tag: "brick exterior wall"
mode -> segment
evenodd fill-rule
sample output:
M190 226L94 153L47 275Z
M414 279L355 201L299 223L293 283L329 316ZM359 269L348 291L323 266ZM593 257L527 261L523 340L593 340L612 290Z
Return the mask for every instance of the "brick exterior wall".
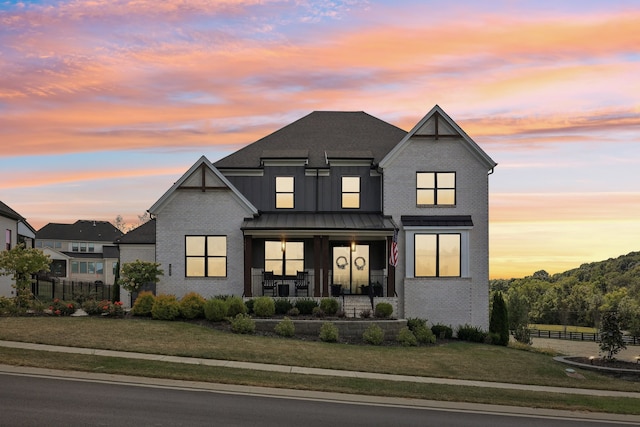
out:
M413 138L384 169L384 214L392 216L400 229L398 240L400 261L396 269L396 287L399 298L398 316L427 318L430 323L443 323L455 327L466 323L488 329L489 286L488 281L488 182L487 169L466 146L466 142L461 138L434 138ZM414 271L406 271L408 266L413 270L413 259L407 260L407 245L413 245L413 240L407 243L407 233L402 226L401 215L472 215L473 226L468 232L468 275L460 278L412 278ZM452 207L417 207L416 202L416 175L418 171L456 172L456 205Z

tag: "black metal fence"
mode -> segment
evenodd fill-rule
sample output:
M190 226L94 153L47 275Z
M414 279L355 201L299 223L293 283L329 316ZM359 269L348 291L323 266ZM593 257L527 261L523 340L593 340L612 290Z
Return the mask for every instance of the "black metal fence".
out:
M32 293L36 296L42 299L54 299L83 301L89 299L103 300L112 298L113 285L107 285L99 281L91 282L55 279L43 279L39 278L32 281Z
M536 329L530 329L531 337L572 340L600 342L599 335L597 332L574 332L556 331ZM640 345L640 337L625 335L622 338L626 345Z

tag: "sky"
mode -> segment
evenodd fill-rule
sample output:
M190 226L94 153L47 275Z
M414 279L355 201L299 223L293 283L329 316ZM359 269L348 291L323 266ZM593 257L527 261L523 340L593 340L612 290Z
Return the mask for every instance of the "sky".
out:
M499 164L490 178L490 277L496 278L524 277L542 269L554 273L640 250L640 1L523 1L227 0L81 0L20 2L0 0L0 200L21 214L37 230L49 222L72 223L79 219L114 220L120 214L131 226L203 154L213 162L315 110L364 111L408 131L437 103Z

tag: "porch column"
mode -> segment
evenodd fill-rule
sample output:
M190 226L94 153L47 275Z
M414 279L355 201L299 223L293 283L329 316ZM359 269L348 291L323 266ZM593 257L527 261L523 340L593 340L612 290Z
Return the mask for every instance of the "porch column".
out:
M395 296L395 275L396 267L389 264L389 256L387 256L387 267L388 265L387 272L387 297L391 297ZM387 254L391 254L391 246L393 237L387 237Z
M321 249L322 257L323 274L322 283L322 295L326 297L330 296L329 289L329 275L330 259L331 259L329 247L329 240L328 236L322 236L322 251Z
M314 236L314 278L313 293L316 298L321 296L320 280L322 268L322 245L321 236Z
M251 273L252 261L252 236L244 236L244 297L252 297L252 277Z

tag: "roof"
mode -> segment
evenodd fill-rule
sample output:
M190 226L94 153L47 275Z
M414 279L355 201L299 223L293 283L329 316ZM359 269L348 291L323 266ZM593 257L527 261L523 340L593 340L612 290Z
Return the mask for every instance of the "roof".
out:
M156 240L156 219L152 219L132 230L116 240L116 244L155 244Z
M96 242L113 242L124 234L108 221L79 220L72 224L49 223L36 232L36 239L49 239L75 241Z
M386 217L381 214L369 213L292 213L263 213L257 218L245 220L242 226L242 230L251 235L258 231L276 231L309 232L316 233L320 231L328 235L333 230L341 233L353 231L361 235L367 232L377 232L381 235L393 235L394 226L390 218Z
M218 161L214 165L221 169L246 168L261 168L261 159L272 158L274 153L283 152L295 153L294 157L298 157L308 152L308 167L316 168L327 167L326 153L358 153L359 157L371 158L377 164L408 132L363 112L343 112L315 111L290 124Z
M0 215L5 217L8 218L16 220L22 220L23 218L22 216L12 209L7 205L1 201L0 202Z
M427 226L434 227L448 227L473 226L471 215L451 215L447 216L441 215L435 215L413 216L408 215L406 216L401 216L402 225L406 227L414 226L427 227Z
M110 246L104 245L103 248L103 258L119 258L119 250L117 246Z

